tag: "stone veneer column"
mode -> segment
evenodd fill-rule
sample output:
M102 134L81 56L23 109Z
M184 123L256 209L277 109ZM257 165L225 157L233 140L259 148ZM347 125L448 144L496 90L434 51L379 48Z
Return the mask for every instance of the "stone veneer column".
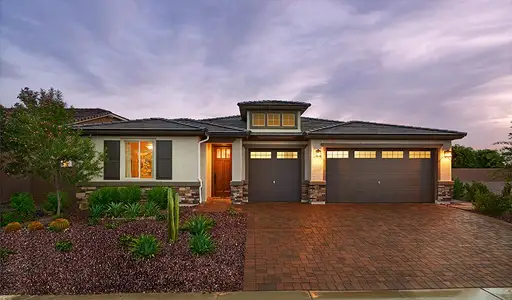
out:
M234 204L239 204L248 202L248 186L246 181L231 181L230 185L231 189L231 202Z
M441 204L446 203L450 203L453 197L453 188L454 182L452 181L439 181L437 187L437 194L436 203L440 203Z
M309 202L309 186L310 182L307 180L306 180L302 182L301 187L301 202Z
M308 189L309 197L309 202L312 204L325 204L326 200L326 182L324 181L310 181L309 184L309 191Z

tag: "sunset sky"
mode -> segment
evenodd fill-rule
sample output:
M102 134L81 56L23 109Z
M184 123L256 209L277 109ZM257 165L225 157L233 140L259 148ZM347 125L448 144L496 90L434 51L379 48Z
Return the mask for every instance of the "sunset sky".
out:
M276 1L250 0L180 1L83 0L57 1L1 0L0 7L0 103L9 106L16 102L19 90L25 86L35 89L54 87L62 91L66 102L77 107L102 107L129 118L158 117L209 117L238 114L237 102L262 99L280 99L312 102L306 116L343 120L363 120L467 131L469 135L459 143L479 148L492 147L493 141L506 140L512 118L512 0L428 0Z

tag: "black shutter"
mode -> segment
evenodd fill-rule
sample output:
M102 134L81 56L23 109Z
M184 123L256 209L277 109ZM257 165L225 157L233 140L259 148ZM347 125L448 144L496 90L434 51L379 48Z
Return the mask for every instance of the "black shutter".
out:
M172 141L156 141L156 179L172 179Z
M109 140L105 140L104 145L106 156L106 160L104 164L104 180L120 180L120 141Z

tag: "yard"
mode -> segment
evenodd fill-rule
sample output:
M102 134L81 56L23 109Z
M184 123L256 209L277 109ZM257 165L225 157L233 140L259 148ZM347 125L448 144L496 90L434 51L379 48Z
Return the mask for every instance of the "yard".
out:
M193 254L189 247L190 233L180 232L177 242L173 244L166 243L167 231L167 221L143 220L119 222L112 226L112 221L104 220L91 227L86 217L79 214L70 215L71 226L63 232L53 232L46 229L29 232L25 229L11 233L0 232L0 248L15 251L0 263L0 294L76 294L138 292L236 291L242 289L243 283L245 238L246 234L246 215L241 213L237 214L221 212L204 214L215 220L215 225L210 231L216 246L214 252L200 256ZM161 248L154 258L146 259L137 259L121 246L119 238L126 233L135 236L142 234L152 234L161 242ZM72 241L72 251L62 252L56 249L56 242L65 240ZM180 216L181 224L195 214L191 208L182 208Z

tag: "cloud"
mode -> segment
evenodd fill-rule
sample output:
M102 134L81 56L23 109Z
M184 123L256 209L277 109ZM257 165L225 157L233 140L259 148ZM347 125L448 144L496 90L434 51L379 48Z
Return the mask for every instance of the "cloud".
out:
M237 114L237 101L274 98L307 101L314 103L306 114L313 116L341 119L357 119L463 130L470 134L460 142L478 147L489 147L494 141L506 139L512 112L511 81L512 69L512 7L508 0L479 1L340 1L318 0L313 6L311 1L214 1L174 2L162 1L102 0L50 1L53 5L21 0L2 2L0 25L0 102L7 105L14 103L21 87L46 88L52 86L61 90L69 103L79 107L103 107L132 118L155 116L168 117L204 117Z

